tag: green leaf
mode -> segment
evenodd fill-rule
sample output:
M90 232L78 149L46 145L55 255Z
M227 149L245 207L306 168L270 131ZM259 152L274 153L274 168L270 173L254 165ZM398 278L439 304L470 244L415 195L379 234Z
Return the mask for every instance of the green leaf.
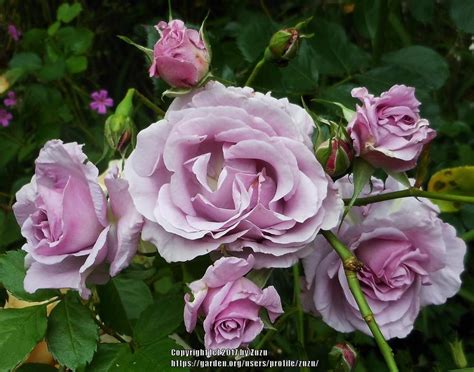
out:
M66 60L66 64L67 72L73 74L79 73L84 71L86 70L88 65L88 61L86 57L84 56L71 56Z
M273 270L271 269L261 269L257 270L253 270L249 272L246 276L246 278L250 280L258 286L258 287L263 288L266 284Z
M55 359L62 365L71 369L75 369L91 361L96 350L98 338L98 327L93 319L93 315L89 309L80 302L77 293L73 292L68 292L64 299L54 308L49 317L47 334L46 338L49 350Z
M42 63L41 59L37 54L29 52L25 52L21 53L18 53L14 55L9 64L9 68L20 68L25 71L30 72L35 71L41 68Z
M23 284L26 271L24 265L25 252L17 250L19 251L9 251L5 254L0 256L0 281L6 289L12 293L16 297L23 300L33 302L39 302L47 300L59 295L59 291L41 289L32 294L25 292Z
M43 338L46 331L47 325L46 306L34 306L21 309L0 309L0 370L13 370L17 365L23 361L36 345Z
M356 112L346 107L342 104L338 102L334 102L320 99L313 99L312 101L318 102L335 105L336 106L340 108L343 116L346 121L349 122L352 120Z
M427 88L436 89L441 88L449 77L449 68L447 63L442 56L432 49L422 46L410 46L384 55L382 59L384 63L401 68L403 70L420 77L426 85Z
M183 322L183 317L184 301L182 295L170 295L159 299L151 305L143 312L134 329L134 339L138 345L143 346L154 343L155 342L166 337L176 330ZM149 322L151 318L154 322Z
M367 66L370 60L369 55L364 51L349 41L343 28L339 24L333 23L319 19L313 22L315 26L314 30L315 36L307 41L313 46L316 53L316 63L321 74L340 76L346 76Z
M153 50L149 48L142 46L132 41L131 39L127 37L122 35L118 35L117 37L122 40L131 45L135 47L141 51L145 54L147 58L150 63L153 61Z
M80 3L75 3L71 5L67 3L63 3L57 10L57 17L58 21L61 21L65 23L69 23L70 22L80 14L82 10L82 7Z
M379 18L380 9L382 0L360 0L355 8L354 20L357 28L363 35L371 40L373 45L376 37L377 25Z
M361 158L355 158L353 165L353 169L354 189L353 194L349 203L346 207L343 216L341 220L341 224L353 205L358 196L365 186L369 183L372 176L375 170L375 168L367 162Z
M121 370L125 367L123 361L125 360L131 359L132 355L129 345L127 344L113 343L115 344L99 344L97 351L94 356L92 362L86 367L86 371L97 372L104 372Z
M245 13L242 17L243 21L239 22L237 37L237 45L245 60L250 63L254 62L261 56L263 56L264 51L267 46L274 31L276 31L275 26L268 17L263 14L257 13Z
M421 22L426 24L431 22L433 17L434 11L435 2L432 0L408 0L408 10L417 21Z
M57 31L56 36L62 48L67 53L78 55L82 55L86 53L92 45L94 34L89 29L77 27L64 27Z
M133 326L143 312L153 301L150 290L146 284L140 280L125 278L119 276L111 280L105 285L97 287L100 299L100 303L98 307L101 318L105 323L118 332L131 335Z
M122 358L119 365L123 366L123 371L132 372L154 371L167 372L180 372L189 371L189 368L184 368L178 365L173 366L173 363L189 363L189 358L173 356L172 351L175 350L179 350L183 348L173 340L168 338L165 338L144 347L139 347L131 357L127 358Z
M398 172L400 173L389 171L391 170L386 170L384 171L388 174L387 175L393 178L404 186L408 188L412 187L412 186L408 177L406 173L404 172Z
M45 65L37 72L37 76L41 79L47 82L57 80L62 78L65 74L66 66L64 60L60 59L54 62L45 63Z
M55 22L50 26L48 27L47 32L49 36L54 36L59 29L61 25L61 23L59 22Z
M450 7L449 11L451 18L454 22L457 27L461 30L469 33L474 34L474 2L471 0L450 0Z

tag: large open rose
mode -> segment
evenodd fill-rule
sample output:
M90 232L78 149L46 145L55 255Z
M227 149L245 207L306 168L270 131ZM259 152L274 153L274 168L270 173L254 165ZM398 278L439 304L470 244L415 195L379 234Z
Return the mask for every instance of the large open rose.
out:
M287 99L278 100L270 96L255 92L250 88L224 87L221 83L211 82L204 88L175 100L164 118L139 133L136 148L126 163L125 172L130 184L130 192L137 209L146 218L142 238L155 244L160 254L168 261L186 261L215 250L225 243L235 255L253 253L256 259L256 267L266 266L285 267L292 264L307 251L307 244L312 242L320 228L329 229L337 225L342 203L331 180L324 172L311 150L312 118L300 107L289 103Z
M27 241L23 248L28 253L26 257L27 272L24 284L26 291L33 292L41 288L71 288L79 291L82 297L87 298L91 292L85 285L103 283L127 266L136 251L142 224L142 218L136 211L128 193L128 182L118 177L118 169L110 173L106 179L106 184L109 192L112 221L107 218L108 202L98 182L98 169L90 162L82 151L82 147L76 143L64 144L58 140L46 142L36 161L35 174L30 183L24 186L16 195L17 201L13 207L16 218Z
M426 199L407 198L382 202L363 207L354 207L345 220L338 234L340 238L365 265L358 275L362 289L385 338L404 337L412 330L414 322L422 306L433 304L442 304L459 290L461 284L460 275L464 269L463 261L466 250L466 244L457 237L453 227L441 221L438 217L438 208ZM323 237L318 236L315 242L315 248L312 254L303 259L304 268L308 287L303 297L307 308L320 314L325 322L338 331L347 332L358 330L371 334L360 313L358 307L348 286L341 260ZM337 181L343 196L350 197L353 188L347 177ZM386 184L386 191L394 191L403 187L390 178ZM382 182L376 180L374 192L380 193Z

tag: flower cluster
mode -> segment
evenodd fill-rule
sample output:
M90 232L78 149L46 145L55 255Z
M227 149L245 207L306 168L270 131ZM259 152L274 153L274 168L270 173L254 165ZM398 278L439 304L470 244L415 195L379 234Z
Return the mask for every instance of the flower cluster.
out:
M104 283L129 265L141 239L155 245L158 253L168 262L185 262L210 253L215 262L200 279L188 284L190 292L185 295L184 321L188 332L192 332L202 319L205 348L234 348L249 345L263 329L262 310L272 323L283 311L278 291L272 286L260 288L246 276L251 270L265 268L286 268L303 260L306 282L303 298L307 310L322 316L323 320L338 331L369 330L349 289L340 259L319 232L333 229L364 265L357 275L364 293L386 338L403 337L410 332L421 307L444 302L459 290L466 246L455 234L454 228L438 219L439 210L428 200L412 198L353 208L341 224L344 199L353 196L352 178L346 176L335 182L331 177L342 177L350 168L353 157L361 157L375 167L397 172L414 168L424 145L434 138L435 132L421 116L413 88L399 85L375 98L364 88L353 89L352 95L363 101L347 127L347 139L323 142L314 154L312 139L314 123L307 111L285 98L279 99L255 91L249 87L227 87L215 81L202 82L209 69L210 51L201 32L186 28L181 20L157 25L161 38L155 45L150 75L161 78L174 87L194 89L174 100L162 119L138 133L136 146L125 161L124 172L115 166L106 173L104 189L100 186L97 167L89 162L80 145L56 140L47 142L36 160L34 177L17 194L14 212L25 240L27 274L24 285L29 293L41 288L73 288L85 298L90 297L89 285ZM376 178L361 194L366 196L400 189L401 185L390 178L384 183ZM90 108L103 115L114 103L105 89L93 93ZM9 107L16 105L15 94L10 92L4 102ZM0 123L6 125L11 118L5 110L0 110Z

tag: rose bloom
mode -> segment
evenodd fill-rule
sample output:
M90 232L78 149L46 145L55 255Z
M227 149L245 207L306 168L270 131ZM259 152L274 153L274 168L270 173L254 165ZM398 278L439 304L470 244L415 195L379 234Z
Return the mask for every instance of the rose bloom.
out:
M462 240L456 237L455 229L438 218L439 208L426 199L404 198L381 202L362 207L353 207L337 233L342 242L364 263L363 269L357 273L363 291L385 338L404 337L409 334L421 307L431 304L442 304L459 290L461 284L460 275L464 269L463 261L467 246ZM305 307L321 316L326 323L338 331L347 332L358 330L370 335L369 329L360 314L358 307L348 286L341 260L321 235L315 241L313 253L303 260L307 285L307 290L303 296ZM344 197L350 197L353 188L347 177L336 182ZM389 178L385 187L386 192L402 189L402 185ZM382 181L374 180L374 193L380 193L383 186ZM367 186L364 195L370 194Z
M202 279L193 282L188 285L192 292L185 295L185 301L184 318L186 329L190 334L195 327L199 315L204 317L203 325L205 333L204 341L206 349L214 349L221 348L232 349L249 344L262 330L264 325L259 315L261 309L265 308L272 323L283 312L279 295L273 286L268 287L263 290L250 280L244 277L253 267L254 259L251 254L247 260L234 257L223 257L208 268Z
M31 293L41 288L69 288L77 290L84 299L91 294L85 284L102 284L127 266L136 250L143 221L134 208L129 194L127 181L118 178L118 170L111 172L105 180L110 199L109 204L98 183L98 169L90 162L82 151L82 147L76 143L64 144L57 139L46 143L36 161L35 174L30 183L22 187L16 195L17 202L12 207L26 242L22 249L28 253L25 260L27 269L24 285L26 291ZM107 208L110 207L114 222L109 221L107 217Z
M337 225L342 207L342 202L332 181L324 172L311 150L312 120L305 110L285 99L280 100L255 92L250 88L225 87L218 82L211 82L206 87L174 100L164 119L139 132L136 148L126 162L125 172L130 184L130 192L137 209L146 218L142 238L156 245L160 254L168 261L187 261L215 250L223 244L235 255L247 255L252 252L256 259L256 267L289 267L312 248L307 246L315 237L320 228L329 229Z
M209 69L210 55L204 40L198 31L186 28L182 20L173 20L168 23L161 21L155 27L159 32L161 37L154 47L153 57L153 61L149 71L150 77L158 77L162 79L171 86L179 88L185 88L195 86L207 73Z
M356 115L348 125L348 132L353 140L353 146L356 155L361 157L374 166L396 172L401 172L414 168L424 145L428 143L436 136L436 132L429 127L429 122L425 119L420 118L419 111L420 102L415 98L415 89L402 85L395 85L387 92L382 93L380 97L375 97L367 92L367 88L356 88L352 90L352 96L361 100L363 105L357 107Z

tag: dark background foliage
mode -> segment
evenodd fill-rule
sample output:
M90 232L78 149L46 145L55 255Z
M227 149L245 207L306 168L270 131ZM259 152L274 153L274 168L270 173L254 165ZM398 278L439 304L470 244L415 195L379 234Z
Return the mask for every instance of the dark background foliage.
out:
M442 168L474 164L474 0L435 0L284 1L187 1L172 1L173 15L198 28L210 10L206 24L213 52L212 73L216 76L241 86L263 52L273 32L312 16L312 20L306 30L315 36L302 42L298 56L284 69L271 64L266 64L253 86L260 91L272 91L275 96L287 96L297 104L302 98L314 111L324 115L337 115L330 107L310 102L314 98L338 101L352 108L356 102L349 95L353 87L366 85L373 94L379 94L395 83L416 86L423 114L439 133L431 148L429 175ZM148 77L146 60L138 50L118 39L116 35L126 35L138 43L151 47L159 36L152 26L159 20L168 18L167 2L152 0L136 1L128 0L80 1L83 10L74 20L57 25L57 9L63 1L43 0L0 0L0 75L21 68L21 75L12 87L20 98L20 105L13 111L14 119L8 128L0 128L0 250L4 251L21 248L22 240L11 210L15 192L30 179L38 152L46 140L54 138L85 143L85 151L94 162L102 154L104 117L91 112L88 107L90 92L102 88L108 90L117 104L130 87L134 87L165 109L170 101L160 97L166 85ZM462 292L442 306L428 307L421 312L413 332L406 339L390 341L402 370L445 370L457 368L450 343L462 339L469 365L474 365L474 267L471 255L467 254ZM129 335L140 322L140 315L154 300L182 292L184 283L201 276L210 261L201 258L189 269L176 265L168 265L159 259L143 259L97 292L103 301L98 308L105 322L118 331ZM357 370L384 370L383 362L372 339L359 333L337 334L318 319L306 316L307 340L304 352L295 346L295 326L293 320L284 323L265 346L275 358L298 359L305 353L311 359L319 359L321 371L328 368L328 352L335 343L349 340L361 354ZM474 229L474 208L465 206L459 212L442 215L461 235ZM293 291L286 271L276 271L271 280L285 299L291 300ZM138 128L143 128L156 119L146 107L136 107L135 121ZM22 29L23 37L19 43L13 42L5 31L10 22ZM200 348L199 335L187 336L180 332L193 347ZM99 348L99 354L118 352ZM139 339L149 337L138 329Z

